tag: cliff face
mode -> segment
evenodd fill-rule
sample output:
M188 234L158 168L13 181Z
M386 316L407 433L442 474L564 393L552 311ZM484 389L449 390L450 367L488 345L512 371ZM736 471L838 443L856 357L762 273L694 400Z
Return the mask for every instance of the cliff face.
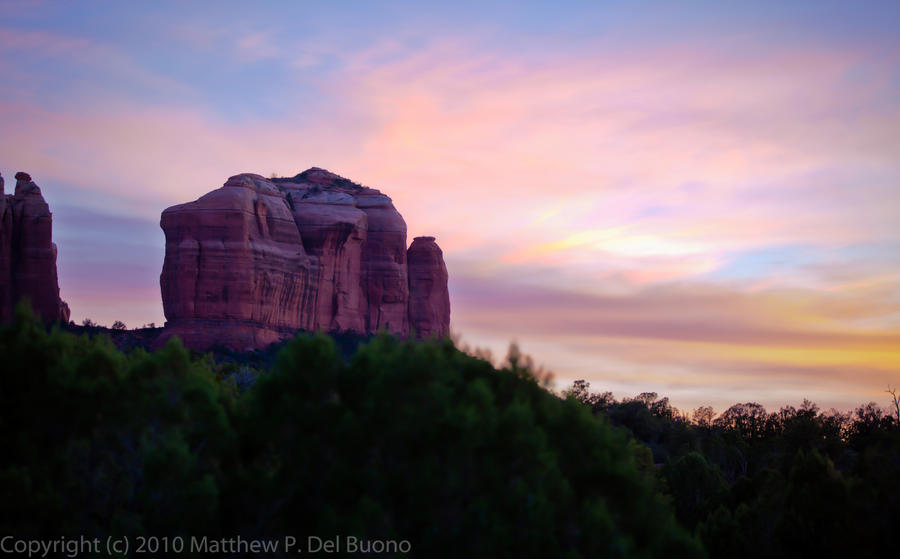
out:
M258 348L292 333L297 329L373 333L383 328L396 335L408 336L412 315L418 323L414 329L421 337L449 333L449 301L446 270L440 250L432 239L425 252L431 255L416 267L417 279L413 285L407 261L406 224L388 196L321 169L313 168L290 178L268 180L258 175L244 174L229 178L223 187L189 203L165 209L160 222L166 236L166 254L160 282L167 325L160 342L175 334L189 347L202 350L218 345L239 349ZM430 283L423 281L428 273L435 277ZM417 293L414 304L411 292Z
M367 213L357 207L355 195L363 189L349 181L323 171L311 170L290 179L276 183L288 196L288 203L304 249L310 258L310 274L311 280L308 299L301 313L300 327L306 329L323 329L329 331L344 331L365 332L368 302L361 288L362 259L367 241L369 224Z
M11 320L14 306L21 298L28 298L35 312L46 322L69 321L69 307L60 299L56 265L57 249L52 240L52 216L39 188L27 173L20 172L15 175L16 183L14 194L6 196L3 177L0 175L0 321L7 322Z
M160 280L164 310L169 323L165 336L176 334L190 347L204 347L217 340L226 345L257 347L278 340L280 335L297 328L309 281L309 262L283 192L261 176L247 174L232 177L220 188L193 202L170 207L163 212L160 223L166 235L166 255Z

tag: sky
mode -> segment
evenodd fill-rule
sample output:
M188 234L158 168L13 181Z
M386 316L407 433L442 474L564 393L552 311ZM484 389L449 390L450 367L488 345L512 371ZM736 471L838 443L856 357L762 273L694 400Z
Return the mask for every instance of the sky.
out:
M195 199L241 171L289 176L316 165L390 194L413 236L436 235L450 272L451 327L465 344L490 350L499 362L511 341L556 375L557 389L581 378L620 397L655 391L683 410L710 404L719 412L735 402L756 401L772 409L808 398L826 409L889 401L885 389L900 385L900 39L899 2L623 2L52 2L5 0L0 6L0 170L8 180L18 170L30 172L53 210L61 292L75 320L124 321L131 327L164 322L158 282L165 248L158 215L170 205Z

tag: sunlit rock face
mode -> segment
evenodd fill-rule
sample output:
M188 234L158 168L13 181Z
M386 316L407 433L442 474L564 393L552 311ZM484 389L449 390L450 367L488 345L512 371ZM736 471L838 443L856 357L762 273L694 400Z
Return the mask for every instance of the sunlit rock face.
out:
M340 331L366 332L368 304L362 285L362 257L368 234L368 215L357 207L355 196L363 188L345 179L320 169L311 169L290 179L280 180L277 184L287 195L291 211L304 248L311 260L311 288L308 303L302 310L301 328Z
M236 348L259 347L275 341L301 324L301 310L309 294L310 260L306 254L284 193L271 182L258 175L243 174L229 178L224 185L193 202L170 207L162 213L161 225L166 237L166 253L160 280L164 312L168 322L164 338L176 335L189 347L203 349L219 344Z
M368 239L363 256L363 282L369 306L366 322L368 332L373 332L383 329L404 336L408 334L408 298L409 292L406 255L406 223L394 207L390 198L376 191L362 193L357 199L359 206L367 215L369 224Z
M409 326L420 338L443 337L449 334L450 306L448 287L448 274L441 250L433 237L416 237L410 246L407 255L409 282Z
M258 175L244 174L232 177L220 188L190 203L173 206L162 213L161 225L166 235L166 254L160 282L167 326L160 343L176 334L189 347L202 350L219 345L235 349L258 348L301 329L335 332L373 333L382 329L404 337L410 332L410 281L407 263L406 224L389 197L372 188L365 187L323 169L312 168L293 177L268 180ZM435 314L442 323L425 330L442 336L449 331L449 298L445 310ZM446 295L446 270L441 257L444 291Z
M11 320L14 307L19 300L27 298L35 312L46 322L68 321L70 315L68 305L60 299L56 262L58 249L52 241L52 215L39 187L33 182L30 174L19 172L15 174L16 182L14 193L7 196L3 179L0 175L0 321L7 322Z

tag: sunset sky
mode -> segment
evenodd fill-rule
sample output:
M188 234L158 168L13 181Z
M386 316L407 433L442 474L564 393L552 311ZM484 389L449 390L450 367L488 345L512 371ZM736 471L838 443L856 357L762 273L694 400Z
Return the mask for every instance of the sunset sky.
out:
M435 235L449 267L453 329L470 346L488 347L499 359L511 340L556 374L559 389L580 377L621 397L654 390L685 410L708 403L719 411L738 401L757 401L771 408L808 398L827 408L888 401L884 389L900 383L900 2L520 2L283 2L5 2L0 5L0 167L10 192L15 171L31 172L54 213L61 291L77 322L124 320L130 327L164 322L158 282L165 248L158 215L166 206L195 199L239 172L290 175L316 165L388 193L407 222L410 236Z

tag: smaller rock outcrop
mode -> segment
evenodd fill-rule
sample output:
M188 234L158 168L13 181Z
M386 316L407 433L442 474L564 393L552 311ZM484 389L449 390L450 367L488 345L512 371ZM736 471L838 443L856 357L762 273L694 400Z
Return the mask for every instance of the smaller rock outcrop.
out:
M19 172L15 174L16 180L14 194L6 196L3 179L0 175L0 321L7 322L11 320L14 307L19 300L26 298L30 300L32 308L45 322L68 321L70 315L68 305L60 299L56 265L57 247L52 241L52 215L39 187L34 183L29 173Z
M409 281L409 326L419 338L443 337L449 334L450 306L448 287L448 274L442 252L432 236L421 236L414 239L407 252L407 258Z

